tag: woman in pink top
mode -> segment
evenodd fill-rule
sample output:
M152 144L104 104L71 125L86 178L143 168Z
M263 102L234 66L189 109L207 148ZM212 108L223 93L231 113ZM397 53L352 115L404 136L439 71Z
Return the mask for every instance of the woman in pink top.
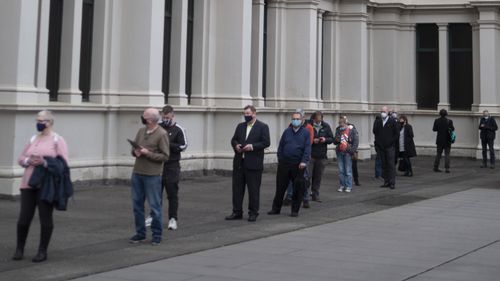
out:
M67 161L68 157L67 146L64 139L53 131L54 118L50 111L45 110L39 112L36 119L36 127L39 134L35 135L31 139L25 146L20 156L18 161L21 166L25 168L21 184L21 208L17 226L17 244L16 251L13 257L14 261L23 259L24 253L24 248L32 219L34 215L36 207L38 207L41 227L41 234L38 254L31 260L34 262L41 262L47 260L47 249L51 236L53 228L53 204L40 200L40 189L30 187L28 183L33 172L36 166L42 165L47 166L43 157L54 157L61 156Z

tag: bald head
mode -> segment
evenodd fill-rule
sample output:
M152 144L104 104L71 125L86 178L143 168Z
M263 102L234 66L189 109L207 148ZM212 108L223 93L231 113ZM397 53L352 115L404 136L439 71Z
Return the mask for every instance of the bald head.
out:
M148 108L144 111L143 115L144 119L145 119L149 122L154 124L158 123L161 117L159 110L155 108Z

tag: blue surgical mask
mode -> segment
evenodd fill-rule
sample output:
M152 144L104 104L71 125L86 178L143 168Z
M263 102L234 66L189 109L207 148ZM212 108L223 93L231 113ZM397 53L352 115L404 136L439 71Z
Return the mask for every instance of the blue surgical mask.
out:
M37 121L36 126L36 128L38 132L41 132L45 130L46 128L46 124L44 123L38 123Z
M301 122L302 124L301 120L292 120L291 125L292 123L292 126L296 128L301 126Z

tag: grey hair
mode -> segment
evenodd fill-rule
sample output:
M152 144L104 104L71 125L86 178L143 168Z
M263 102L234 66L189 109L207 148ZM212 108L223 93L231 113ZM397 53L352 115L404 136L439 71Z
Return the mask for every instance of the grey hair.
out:
M49 110L43 110L39 112L38 112L37 116L44 117L44 119L48 121L50 125L53 125L54 123L54 117L51 111Z
M301 116L301 118L303 118L305 114L303 109L297 108L294 112L293 114L300 114Z

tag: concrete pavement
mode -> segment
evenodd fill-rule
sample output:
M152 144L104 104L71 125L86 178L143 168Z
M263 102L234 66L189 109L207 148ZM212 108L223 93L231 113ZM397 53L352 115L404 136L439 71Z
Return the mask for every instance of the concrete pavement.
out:
M243 281L317 280L332 281L401 281L405 280L422 281L426 280L441 281L497 281L500 276L500 190L473 189L466 191L323 225L256 240L164 260L78 279L76 281L119 281L136 280L149 281L158 280L181 281L187 280L194 281Z
M0 280L64 280L160 260L294 231L350 218L478 187L496 188L500 187L500 178L494 170L479 168L479 161L463 159L452 159L452 174L439 174L431 172L432 158L420 157L414 161L415 176L411 178L398 177L396 191L377 188L381 183L373 178L373 161L360 162L360 169L362 186L350 194L336 192L338 185L336 164L327 165L322 189L322 203L313 203L311 209L301 211L299 218L288 218L288 210L284 209L281 216L268 216L264 213L269 210L274 192L274 169L264 174L261 195L261 214L254 225L245 221L227 222L223 218L231 212L231 178L214 175L187 179L181 182L179 218L179 231L167 231L161 246L153 247L148 244L137 246L128 244L128 239L133 233L133 223L129 187L125 185L96 185L77 188L74 201L70 202L69 211L55 213L56 227L49 251L49 260L41 264L32 264L29 259L36 253L39 231L38 220L33 222L26 250L27 259L18 263L10 260L15 247L15 226L18 214L19 202L0 200Z

